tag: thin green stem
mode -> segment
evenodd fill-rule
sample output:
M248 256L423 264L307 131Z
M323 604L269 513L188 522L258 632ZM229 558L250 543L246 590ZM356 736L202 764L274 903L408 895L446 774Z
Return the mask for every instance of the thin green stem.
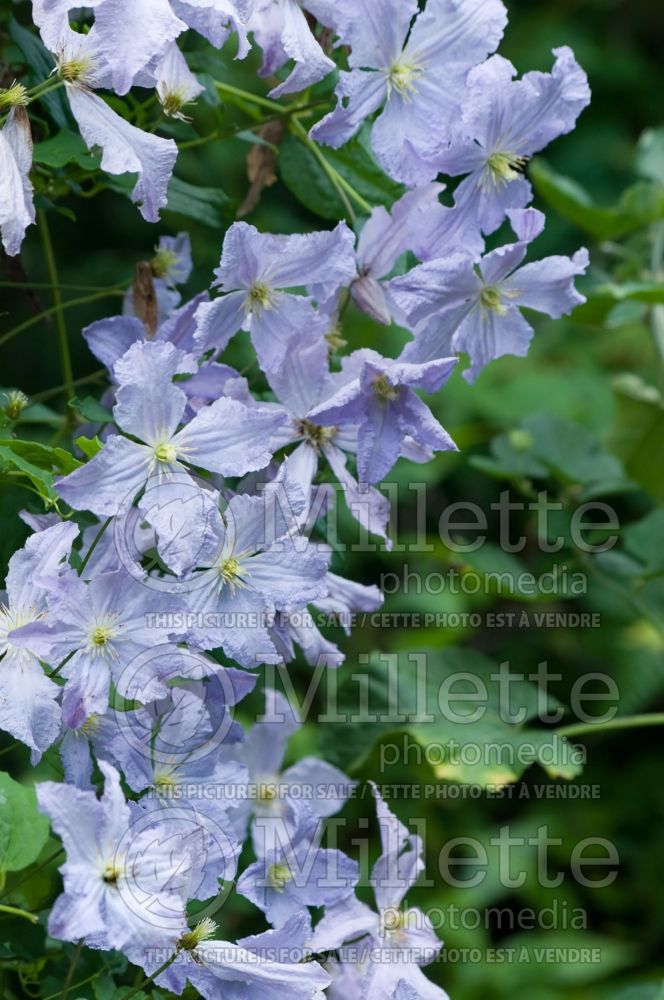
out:
M219 81L215 81L215 87L220 93L239 100L262 107L274 112L281 113L288 112L287 108L275 101L225 83Z
M115 289L109 289L105 291L92 294L65 301L63 301L59 307L54 306L44 310L40 313L23 322L6 333L0 339L0 346L2 346L14 337L37 324L43 320L59 311L90 303L101 299L118 295L124 295L127 286L123 286Z
M123 1000L129 1000L137 994L153 983L155 979L163 973L176 959L178 955L178 950L171 957L150 976L145 979L136 986L128 993L124 996Z
M64 853L64 848L60 847L25 875L9 889L6 889L0 896L0 898L4 898L17 890L22 885L54 860L61 854Z
M12 751L16 748L21 745L21 740L15 740L7 747L0 751L0 757L1 757L8 753Z
M664 392L664 305L654 305L651 310L651 328L658 361L658 378L660 387ZM664 222L659 222L653 229L653 245L651 261L651 270L653 279L658 282L663 280L664 276L662 268L664 261Z
M59 349L62 371L68 399L73 399L75 395L73 385L74 377L62 300L59 287L59 281L55 256L46 213L41 208L38 212L38 220L51 286L56 325L58 334Z
M567 737L585 736L597 733L655 726L664 725L664 713L653 713L639 715L620 717L604 722L592 723L580 723L562 727L555 730L556 735Z
M112 521L112 517L109 517L101 526L91 544L89 549L78 570L78 575L81 576L85 569L91 557L109 525Z
M52 290L53 284L49 282L22 282L0 281L0 288L28 289L26 290L39 289ZM98 286L67 284L60 284L56 287L63 291L75 291L98 292L107 290L108 286Z
M38 921L38 917L34 914L17 907L3 904L0 904L0 912L20 917L28 920L35 925Z
M46 673L50 680L57 677L62 669L69 661L74 655L75 651L72 651L66 655L60 663L51 671Z
M105 972L107 971L105 967L103 967L93 974L75 984L70 988L76 990L81 987L88 984L96 979ZM58 992L51 994L41 1000L57 1000L57 998L61 997L61 993L59 990Z
M297 118L292 118L290 125L292 131L315 157L337 191L351 220L355 220L355 213L349 201L349 196L365 215L371 214L373 208L336 169L332 166L323 154L317 143L312 140L305 129Z
M75 951L72 956L69 967L63 986L61 996L61 1000L67 1000L72 983L74 972L79 960L83 944L83 939L78 941Z
M56 396L67 388L63 383L55 387L37 394L31 395L30 400L31 405L48 399ZM72 385L76 387L96 382L106 374L106 369L99 369L91 374L74 380Z

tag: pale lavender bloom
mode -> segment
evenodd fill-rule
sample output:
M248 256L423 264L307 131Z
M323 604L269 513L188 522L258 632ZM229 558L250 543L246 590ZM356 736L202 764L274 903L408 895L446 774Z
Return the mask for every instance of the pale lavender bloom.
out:
M319 845L323 832L321 819L303 801L294 801L291 808L295 827L283 837L277 834L277 843L260 852L259 859L245 870L237 881L237 891L249 899L264 912L273 926L281 927L291 918L309 906L332 906L350 895L359 878L359 865L338 850L321 849Z
M341 386L327 400L311 411L309 419L324 426L353 426L358 428L358 473L362 482L376 483L385 478L401 454L406 438L410 438L423 448L436 451L457 450L453 441L414 390L421 389L430 393L438 390L449 377L457 362L456 357L416 364L386 359L371 349L360 349L343 360L343 370L334 380Z
M212 347L221 351L241 328L249 331L262 367L267 373L281 365L285 357L287 341L296 330L317 331L322 339L327 331L328 318L317 314L311 297L292 294L288 289L310 285L320 286L326 298L355 277L354 236L344 222L332 230L303 235L281 236L260 233L252 226L245 223L234 223L225 236L220 266L215 272L217 286L226 294L199 307L197 341L202 352Z
M322 456L326 460L343 489L348 510L363 527L385 539L389 517L389 503L381 493L368 483L358 483L347 467L347 452L355 453L358 447L357 428L322 427L310 419L311 412L334 392L334 380L330 373L327 343L315 334L304 336L298 332L285 343L288 362L266 373L271 387L291 421L282 428L273 444L279 446L296 442L298 446L289 458L290 467L308 499L307 515L311 506L312 486Z
M294 60L295 66L286 80L269 91L272 98L303 90L322 79L336 68L334 62L324 53L310 28L300 4L295 0L256 0L256 9L249 23L255 39L263 50L263 63L259 75L266 77L272 76L290 60Z
M432 211L441 206L437 197L444 189L443 185L432 183L409 191L388 210L382 206L376 207L362 229L357 244L357 266L358 274L350 289L355 304L363 311L380 323L389 324L392 320L391 306L380 281L394 269L399 257L409 250L414 250L419 238L419 232Z
M157 273L157 280L163 280L170 286L184 284L190 277L193 267L191 241L188 232L180 232L174 237L165 235L160 237L153 262L153 267Z
M543 216L535 210L508 212L519 242L501 247L484 256L476 268L470 258L457 254L444 259L427 262L389 283L389 293L410 327L415 330L415 339L407 345L401 356L404 362L419 363L463 352L469 356L472 364L463 376L472 383L488 362L506 354L525 356L534 331L520 311L524 306L558 319L586 300L574 287L574 278L586 272L589 261L587 250L581 249L571 258L557 256L521 266L530 243L543 229Z
M185 911L188 883L196 869L195 856L201 837L174 832L165 822L148 827L143 823L132 830L130 809L121 790L118 772L110 765L100 760L99 765L105 779L104 795L98 800L93 792L54 782L39 783L36 789L40 809L49 816L53 829L63 841L68 860L60 868L65 888L53 906L48 923L49 934L56 939L71 941L82 939L90 947L106 950L117 949L126 951L173 946L174 941L187 930Z
M338 19L342 41L351 46L350 73L342 72L337 90L339 105L312 129L312 137L335 147L341 146L354 135L364 120L384 106L372 129L372 146L380 163L389 175L408 184L425 183L435 177L437 171L422 156L431 146L431 135L454 138L467 72L495 50L502 36L506 21L506 12L501 0L429 0L424 11L419 13L416 0L340 0Z
M532 199L532 188L521 173L528 159L558 137L571 131L583 109L590 103L590 92L587 77L568 47L553 50L556 58L552 73L529 72L520 80L515 80L516 68L502 56L495 56L470 72L465 92L462 118L455 141L438 143L431 160L436 169L450 175L468 174L455 191L456 202L476 218L484 232L491 233L499 227L509 209L523 209Z
M14 643L10 634L21 627L46 622L46 603L42 582L57 577L63 570L78 532L77 525L62 522L37 532L28 539L24 547L13 555L9 562L5 593L0 592L0 708L0 727L30 747L33 752L33 763L56 739L60 730L61 709L57 701L61 689L44 674L37 651L32 650L30 644Z
M182 578L188 588L188 606L200 616L201 623L193 626L189 638L202 649L211 649L222 646L227 654L243 666L253 668L263 663L282 661L267 631L277 610L302 608L325 593L326 561L299 531L298 518L306 505L302 489L290 477L285 462L280 477L266 485L260 496L235 495L222 513L212 505L201 511L191 510L192 533L197 532L201 542L188 547L195 557L194 565L186 566L185 552L179 552L175 572L186 573ZM173 518L166 508L164 525L160 520L160 512L150 513L150 521L159 533L172 531Z
M295 657L294 645L300 646L307 663L314 667L322 664L334 668L341 666L345 660L345 653L322 635L312 614L307 610L295 616L277 615L271 634L287 663ZM346 635L350 636L354 615L359 612L371 612L380 607L384 598L377 586L366 586L328 572L325 578L328 590L326 597L313 602L312 606L323 615L334 619L335 624L342 625Z
M185 106L192 103L205 89L194 74L190 71L185 59L177 45L173 41L161 59L155 71L157 93L163 110L167 116L186 121L188 120L183 110Z
M425 1000L446 1000L447 996L444 991L427 980L418 966L429 964L436 959L442 945L438 939L428 918L421 910L402 906L405 895L424 869L422 858L423 845L420 837L410 833L384 803L376 787L372 784L381 836L382 852L372 869L371 880L378 910L377 914L353 896L327 909L316 928L311 943L313 951L337 950L344 963L344 943L357 942L350 950L350 956L363 945L374 950L374 959L361 970L360 996L393 997L407 985Z
M29 176L32 165L33 142L28 116L23 106L11 109L0 133L0 227L4 249L9 256L18 255L27 227L35 222L35 211L33 203L33 188Z
M167 641L173 629L157 627L148 616L154 611L154 593L122 569L96 576L86 584L72 571L53 580L42 580L49 615L48 619L29 622L9 633L9 641L35 651L40 658L54 666L66 656L71 656L59 673L68 680L63 697L63 719L69 728L78 728L91 714L103 714L108 706L109 686L112 679L121 695L126 696L126 668L143 651ZM172 599L161 595L159 611L171 612L180 608Z
M339 811L357 784L332 765L315 757L305 757L283 771L282 766L289 739L302 725L290 703L280 692L270 688L265 689L265 713L247 732L242 745L238 750L239 759L246 765L255 795L236 813L238 835L245 836L247 822L251 813L261 822L260 829L254 821L252 832L255 853L260 856L264 853L270 835L280 831L284 837L295 830L293 802L303 798L314 814L320 818L328 817Z
M282 928L241 939L236 943L214 940L203 941L192 950L181 953L175 963L156 979L157 983L180 995L188 980L206 1000L217 1000L221 996L243 1000L324 1000L323 990L329 985L330 975L315 961L302 961L302 956L308 953L307 943L310 936L310 919L307 912L302 912L290 919ZM148 966L145 971L155 971Z
M146 486L157 487L167 484L177 476L180 483L187 480L186 466L191 465L229 476L263 468L270 461L269 439L283 420L281 415L258 408L249 408L234 400L223 398L204 408L182 429L178 431L187 403L187 396L172 380L177 374L198 372L198 367L193 358L166 342L136 342L115 365L114 372L120 387L113 413L118 427L145 443L138 443L120 435L109 438L104 447L91 461L57 483L58 492L74 509L87 509L100 516L114 515ZM155 491L151 490L151 502L155 503Z

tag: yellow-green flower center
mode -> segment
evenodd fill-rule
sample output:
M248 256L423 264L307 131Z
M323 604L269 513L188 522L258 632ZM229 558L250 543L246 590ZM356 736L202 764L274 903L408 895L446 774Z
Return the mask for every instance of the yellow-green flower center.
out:
M218 930L218 926L210 917L205 917L192 929L182 935L178 942L177 948L189 951L193 951L200 943L213 937Z
M173 444L167 443L163 443L156 447L155 452L155 457L158 462L166 464L170 464L176 461L177 457L177 449Z
M14 82L10 88L0 90L0 111L4 111L16 107L26 106L29 102L29 99L26 88L18 82Z
M387 403L396 401L400 395L399 387L392 385L386 374L381 374L376 377L373 382L372 387L375 394L382 403Z
M413 62L396 62L389 70L387 79L388 87L388 97L393 92L397 93L406 100L410 100L417 90L416 81L422 74L422 68Z
M164 773L165 774L159 774L155 779L155 788L158 794L167 797L173 794L176 784L172 776Z
M177 264L178 256L174 251L164 248L158 248L150 263L151 268L154 276L160 278L166 276L173 267Z
M93 644L98 647L103 647L112 639L112 631L111 627L98 625L92 631L91 639Z
M273 293L267 284L259 281L254 283L248 291L247 300L247 308L251 311L258 311L271 309L274 303Z
M483 287L479 299L482 307L497 314L499 316L503 316L507 314L507 309L503 302L503 299L499 288L493 285Z
M83 56L70 59L61 59L57 68L59 76L64 80L70 83L79 82L85 83L91 82L94 66L93 61L88 57Z
M524 168L528 161L528 157L519 155L512 153L493 153L488 159L487 163L490 171L492 180L496 186L500 186L516 179L520 176Z
M283 892L287 884L293 879L293 875L288 864L285 862L274 864L269 867L267 875L270 886L278 892Z
M110 862L105 865L102 876L104 883L111 885L116 885L121 873L119 866L114 862Z
M320 426L309 420L303 419L298 422L297 427L298 431L306 441L318 449L335 437L337 433L337 428L332 426L328 427Z
M263 782L258 785L257 792L257 798L263 802L273 802L278 796L278 792L275 783L271 782Z

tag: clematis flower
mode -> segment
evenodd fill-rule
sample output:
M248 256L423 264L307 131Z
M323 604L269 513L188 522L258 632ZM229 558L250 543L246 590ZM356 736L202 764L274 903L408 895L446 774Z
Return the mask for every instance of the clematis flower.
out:
M252 7L253 0L171 0L171 6L177 15L191 28L207 39L215 48L221 48L231 33L235 33L238 38L238 49L237 58L244 58L250 50L248 38L248 22Z
M339 950L340 962L344 962L344 942L352 942L351 956L364 947L370 951L372 960L350 972L360 972L359 996L403 997L406 985L424 1000L447 1000L447 993L426 979L419 966L433 962L442 947L427 916L421 910L402 906L405 895L424 869L421 838L410 833L384 803L376 787L372 784L381 836L382 852L371 871L371 881L378 910L377 914L353 895L326 910L325 915L316 927L311 942L313 951Z
M68 680L63 697L63 716L68 727L77 728L92 714L103 714L108 707L109 686L112 678L121 695L127 695L123 674L127 666L143 651L168 640L171 630L159 628L148 616L154 609L154 593L131 577L123 568L114 572L97 575L86 583L71 571L53 580L45 580L43 584L50 620L29 622L9 634L10 641L36 651L42 660L55 665L65 657L70 657L59 673ZM171 612L180 606L161 596L160 611Z
M581 249L571 258L558 256L521 266L530 244L542 231L544 219L541 213L531 210L507 212L519 241L500 247L483 257L476 269L471 259L459 254L422 264L389 283L389 292L416 336L402 352L401 360L410 363L421 363L464 351L470 357L471 365L463 376L472 383L488 362L505 354L526 355L534 331L520 311L524 306L558 319L586 300L574 287L574 277L585 273L589 262L587 250Z
M199 370L193 358L168 343L147 342L134 344L115 365L114 372L120 387L113 413L119 428L139 439L140 443L120 435L110 437L103 449L88 463L58 482L58 492L74 509L87 509L100 516L116 515L123 504L147 485L166 484L177 473L180 482L187 478L185 466L192 465L225 475L239 475L264 467L270 461L269 438L284 419L279 415L258 409L250 409L234 400L223 398L200 410L196 417L178 432L187 401L183 391L172 382L174 376ZM151 502L155 503L155 491L151 489Z
M427 182L435 178L436 170L422 156L431 146L431 135L454 138L467 73L497 48L506 23L506 12L501 0L430 0L419 15L417 0L340 0L336 19L342 42L351 47L350 72L342 72L337 90L339 102L336 108L312 128L311 135L318 141L338 148L350 139L369 116L383 108L372 129L371 140L376 157L389 175L409 185Z
M279 692L271 688L265 688L265 713L247 732L242 744L235 752L248 769L250 785L256 793L235 814L238 836L245 837L248 818L253 814L261 823L260 829L253 825L252 832L255 853L261 857L265 852L269 827L281 830L284 839L295 830L296 824L293 813L293 804L304 799L315 816L325 818L339 811L357 784L331 764L310 756L303 758L287 769L281 770L289 738L301 728L301 723L287 699Z
M0 593L0 727L33 750L33 762L38 761L42 754L56 739L59 734L61 711L57 700L61 689L44 674L37 652L31 649L31 644L13 643L12 632L29 624L44 623L47 611L43 582L62 573L79 530L73 523L56 523L32 535L23 548L14 554L9 562L5 594Z
M330 981L330 976L317 961L302 961L302 956L308 954L307 940L310 935L310 920L307 913L300 913L289 920L282 928L241 939L236 943L216 940L196 940L196 930L186 940L190 947L181 951L177 959L166 971L156 978L156 983L180 995L188 980L205 1000L215 1000L224 993L242 1000L319 1000ZM147 964L146 971L155 972L158 964L154 961L154 970ZM216 928L213 924L207 933L213 934Z
M186 105L192 103L199 94L205 90L196 77L189 69L185 59L177 45L174 41L166 51L155 71L157 83L156 89L163 111L167 116L186 121L188 120L183 110Z
M222 648L242 666L254 668L262 663L282 661L270 637L268 628L277 610L302 608L325 593L326 561L299 531L297 518L304 508L305 500L300 488L290 477L285 467L277 480L267 485L260 496L235 495L222 513L212 506L201 512L193 528L202 538L191 547L197 561L181 578L188 586L188 606L202 622L192 627L189 640L203 649ZM168 511L166 524L162 525L158 512L148 515L159 534L163 529L166 537L173 521ZM176 570L182 572L184 567L179 559Z
M327 331L328 318L317 315L311 297L293 294L287 290L296 286L319 285L327 297L355 277L353 232L342 222L333 231L289 236L263 234L247 223L234 223L225 236L220 266L215 272L217 286L225 293L210 303L202 303L197 314L198 328L196 339L201 352L212 348L222 350L240 329L249 331L262 367L267 373L278 367L284 360L287 341L295 330L317 331L322 339Z
M245 870L237 881L237 891L249 899L264 912L272 926L281 927L291 918L309 906L334 905L350 895L359 878L359 865L338 850L321 849L319 845L322 834L321 819L303 801L294 801L292 805L294 829L282 839L277 832L276 842L260 853L259 859ZM273 842L274 834L270 830L269 841Z
M568 47L554 49L555 61L552 73L529 72L520 80L515 80L516 69L508 60L496 55L469 73L459 135L453 142L440 143L431 159L436 169L450 175L468 174L455 191L456 202L476 218L484 233L491 233L500 226L508 210L525 208L532 199L532 188L521 172L529 158L556 138L571 131L583 109L590 103L590 92L587 77Z
M375 483L386 477L401 453L405 439L409 437L422 447L434 451L457 450L453 441L413 389L423 389L430 393L438 390L449 377L457 362L455 357L419 364L412 364L386 359L370 349L360 349L344 359L338 381L341 387L308 415L311 420L324 426L356 426L358 430L358 472L362 482Z
M296 0L256 0L256 7L248 25L255 39L263 50L263 64L259 74L264 77L272 76L292 58L296 65L286 80L271 90L269 95L273 98L303 90L322 79L336 68L334 62L324 53L312 32L301 6Z
M185 837L168 829L167 823L132 831L130 810L122 792L117 771L103 760L98 763L105 780L104 795L98 800L93 792L54 782L44 782L36 786L39 808L50 817L53 829L63 841L68 859L61 868L65 889L53 905L48 922L49 935L57 939L71 941L82 939L89 947L130 951L168 946L187 930L185 911L188 881L195 870L195 855L201 836Z
M35 222L35 211L32 198L33 188L29 176L32 165L33 144L29 119L24 107L18 106L11 109L4 125L0 131L0 176L3 180L0 184L0 231L5 252L10 256L18 255L27 227Z

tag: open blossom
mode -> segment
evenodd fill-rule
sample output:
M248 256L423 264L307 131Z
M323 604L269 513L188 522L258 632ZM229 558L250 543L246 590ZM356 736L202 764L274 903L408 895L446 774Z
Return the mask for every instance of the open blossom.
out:
M189 69L185 59L176 43L172 43L159 63L155 72L157 83L156 88L164 113L170 117L177 118L186 121L188 117L182 112L186 105L191 103L204 89L195 76Z
M213 301L200 306L197 316L198 324L197 341L202 352L212 347L221 351L241 328L249 331L261 365L267 373L280 366L285 356L287 341L296 330L318 330L322 340L327 330L328 318L318 315L311 297L294 294L289 290L297 286L320 285L327 297L352 280L355 274L353 234L343 222L332 231L290 236L263 234L247 223L234 223L225 236L221 261L216 272L216 285L224 294Z
M390 294L415 333L414 340L407 345L401 357L404 362L419 363L463 352L469 356L472 364L463 377L473 382L488 362L505 354L526 355L534 331L520 311L524 306L558 319L586 300L574 287L574 278L585 273L589 260L587 250L581 249L571 258L558 256L521 266L530 244L542 231L544 222L542 214L533 209L508 213L519 241L499 248L484 256L476 267L471 258L459 254L425 263L389 283Z
M180 995L188 980L205 1000L215 1000L224 995L243 1000L319 1000L330 981L330 976L317 961L302 961L302 955L307 953L307 943L311 930L310 919L306 911L293 916L282 928L240 939L235 943L219 940L201 940L195 944L196 931L191 936L191 947L181 952L176 961L154 981ZM217 929L213 924L210 934Z
M350 895L359 878L359 865L338 850L323 849L319 845L322 834L321 818L303 801L293 801L292 808L294 822L290 831L269 829L267 835L269 846L259 854L259 860L244 870L237 883L237 891L249 899L262 909L273 926L281 927L291 918L309 906L334 905ZM260 821L257 821L257 830L253 838L260 836Z
M148 484L153 487L166 484L176 475L186 479L185 465L200 467L225 475L240 475L263 467L270 461L269 438L282 420L281 416L260 409L250 409L234 400L223 398L204 408L179 431L187 400L181 389L173 383L174 375L197 372L195 360L167 343L135 343L115 366L115 375L120 385L113 413L119 428L139 439L140 443L120 435L113 436L92 460L59 482L58 489L63 498L76 509L88 509L101 516L117 514L123 503L128 503ZM151 501L156 499L152 488Z
M318 141L339 147L349 140L370 115L383 108L372 129L372 146L378 160L389 175L410 185L431 181L438 172L422 157L430 147L432 135L454 138L467 72L493 52L501 39L506 21L506 11L500 0L431 0L419 15L417 0L340 0L336 18L342 42L351 46L350 72L342 72L337 90L338 107L314 126L311 134Z
M370 349L361 349L344 359L342 374L336 377L341 384L335 393L311 412L310 419L325 426L356 426L358 437L358 471L362 482L378 482L387 475L401 454L406 438L410 438L422 448L436 450L456 450L456 445L414 390L437 391L448 378L457 362L457 358L446 358L421 364L413 364L386 359Z
M323 918L315 928L311 944L313 951L337 950L342 967L345 962L343 944L352 942L351 956L363 945L373 950L374 959L358 968L351 967L350 972L358 987L357 996L407 998L406 985L422 1000L447 1000L447 994L425 977L419 966L434 962L442 946L427 916L421 910L402 906L404 897L424 869L422 858L423 844L420 837L410 833L385 804L376 788L372 785L381 835L382 852L372 869L371 880L378 912L374 912L353 895L331 907L327 907Z
M57 701L61 689L46 676L38 658L38 652L32 649L30 643L14 643L10 634L21 627L43 623L46 619L46 595L42 584L49 579L56 579L63 571L79 530L73 523L57 523L31 536L23 548L14 554L9 563L5 594L0 593L0 727L31 747L37 760L59 735L61 710Z
M32 195L33 190L29 175L32 165L33 142L28 116L24 107L14 107L10 111L4 125L0 130L0 231L4 248L8 256L15 256L19 252L27 227L36 221Z
M201 838L190 831L188 837L168 829L167 823L132 830L130 809L123 795L117 771L103 760L98 763L105 780L104 795L98 800L93 792L54 782L43 782L36 787L39 808L49 816L54 831L62 838L67 860L60 868L65 888L55 903L49 917L48 930L51 937L68 941L83 939L88 946L107 950L117 948L128 952L172 945L187 928L185 913L188 884L196 865L195 859Z
M500 226L508 210L524 208L532 199L532 188L521 172L529 158L559 136L572 131L580 113L590 102L590 91L587 78L568 46L554 50L556 60L552 73L529 72L520 80L515 80L516 69L509 61L497 55L473 69L469 75L464 98L463 113L457 136L453 142L439 142L430 160L437 170L450 175L467 175L455 191L455 201L476 218L484 233L491 233Z

